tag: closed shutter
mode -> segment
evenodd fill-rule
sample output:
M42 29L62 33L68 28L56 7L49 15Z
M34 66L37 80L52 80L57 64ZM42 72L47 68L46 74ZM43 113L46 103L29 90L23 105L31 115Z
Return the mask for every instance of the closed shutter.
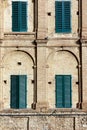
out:
M21 2L21 26L20 31L27 31L27 2Z
M61 32L62 32L62 2L55 1L55 29L56 33Z
M67 33L71 32L71 6L70 1L55 1L55 32L58 33Z
M26 90L27 80L27 76L25 75L11 75L11 91L10 102L11 106L10 104L11 108L13 108L17 109L22 108L26 108L27 98L26 100L27 95Z
M14 2L13 0L12 5L12 31L19 31L20 29L20 27L19 24L20 26L19 21L19 12L18 14L19 10L19 2Z
M71 108L72 103L71 90L71 75L56 75L56 107L59 108Z
M27 95L26 90L27 76L25 75L20 75L19 78L19 108L26 108L26 102L27 98L26 100Z
M56 107L61 108L63 108L63 87L62 76L60 75L56 75Z
M70 13L71 15L71 8L70 10L71 4L70 6L70 1L66 1L66 3L65 1L63 7L64 5L64 25L63 23L64 27L62 28L64 28L64 32L71 32L71 18Z
M19 99L18 101L19 97L19 90L18 85L19 87L19 80L18 76L14 75L11 75L11 91L10 96L11 94L10 99L10 104L11 108L18 108L19 106Z
M66 75L68 76L64 76L64 94L65 92L64 96L65 100L64 98L65 103L63 104L65 104L65 108L71 108L72 103L71 102L71 75Z
M23 32L27 31L27 2L19 2L21 1L17 2L13 1L12 4L12 31Z

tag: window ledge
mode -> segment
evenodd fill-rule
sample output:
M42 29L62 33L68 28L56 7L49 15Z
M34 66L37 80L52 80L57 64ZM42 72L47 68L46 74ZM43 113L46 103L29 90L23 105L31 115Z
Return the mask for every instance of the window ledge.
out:
M4 40L15 40L13 39L18 40L20 39L21 40L28 40L35 39L35 32L5 32L4 35Z

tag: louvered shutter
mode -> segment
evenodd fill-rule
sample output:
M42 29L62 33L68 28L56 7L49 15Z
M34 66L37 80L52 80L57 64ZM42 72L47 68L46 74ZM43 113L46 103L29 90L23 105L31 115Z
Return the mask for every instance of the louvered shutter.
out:
M20 30L21 31L27 31L27 2L21 2L21 22L20 22L21 24L20 27L21 25Z
M11 75L11 91L10 96L11 94L10 99L10 104L11 108L19 108L19 86L18 88L19 84L19 80L18 76L14 75Z
M17 32L23 32L27 31L27 2L19 2L21 1L17 2L13 1L12 4L12 31Z
M26 100L27 95L26 91L27 77L26 75L20 75L19 78L19 108L26 108L26 105L27 101L26 103L27 98Z
M62 2L56 1L55 2L55 32L58 33L62 32Z
M70 33L71 31L71 2L69 1L55 1L55 32L58 33Z
M19 10L19 2L14 2L13 0L12 5L12 31L19 31L20 28L19 23L19 12L18 14Z
M63 7L64 5L64 14L63 18L64 16L63 20L64 18L63 28L63 32L67 32L65 33L71 32L71 18L70 13L71 15L71 8L70 10L71 4L70 6L70 1L62 2L64 3Z
M71 108L72 103L71 100L71 75L68 75L64 76L64 107L67 108Z
M62 76L60 75L56 75L55 79L56 77L56 107L59 108L63 108L63 87Z

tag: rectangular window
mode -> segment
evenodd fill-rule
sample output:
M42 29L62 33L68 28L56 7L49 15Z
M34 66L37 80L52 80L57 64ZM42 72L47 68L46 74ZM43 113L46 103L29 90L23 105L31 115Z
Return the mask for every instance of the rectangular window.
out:
M55 32L58 33L70 33L71 31L71 2L69 1L55 1Z
M56 107L59 108L71 108L72 104L71 91L71 75L57 75L55 76L56 82L55 80L56 86Z
M13 1L12 4L12 31L17 32L26 32L27 30L27 2Z
M11 75L11 87L10 102L11 108L19 109L20 108L26 108L27 98L26 99L27 95L26 89L27 81L27 76L25 75Z

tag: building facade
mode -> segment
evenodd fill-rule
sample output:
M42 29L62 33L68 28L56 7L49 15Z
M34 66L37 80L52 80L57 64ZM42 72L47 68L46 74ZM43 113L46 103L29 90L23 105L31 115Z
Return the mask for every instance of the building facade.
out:
M86 86L87 78L86 74L87 68L87 31L86 14L87 0L43 0L45 1L40 0L0 0L0 130L63 130L87 130L87 98L86 94L87 90Z

